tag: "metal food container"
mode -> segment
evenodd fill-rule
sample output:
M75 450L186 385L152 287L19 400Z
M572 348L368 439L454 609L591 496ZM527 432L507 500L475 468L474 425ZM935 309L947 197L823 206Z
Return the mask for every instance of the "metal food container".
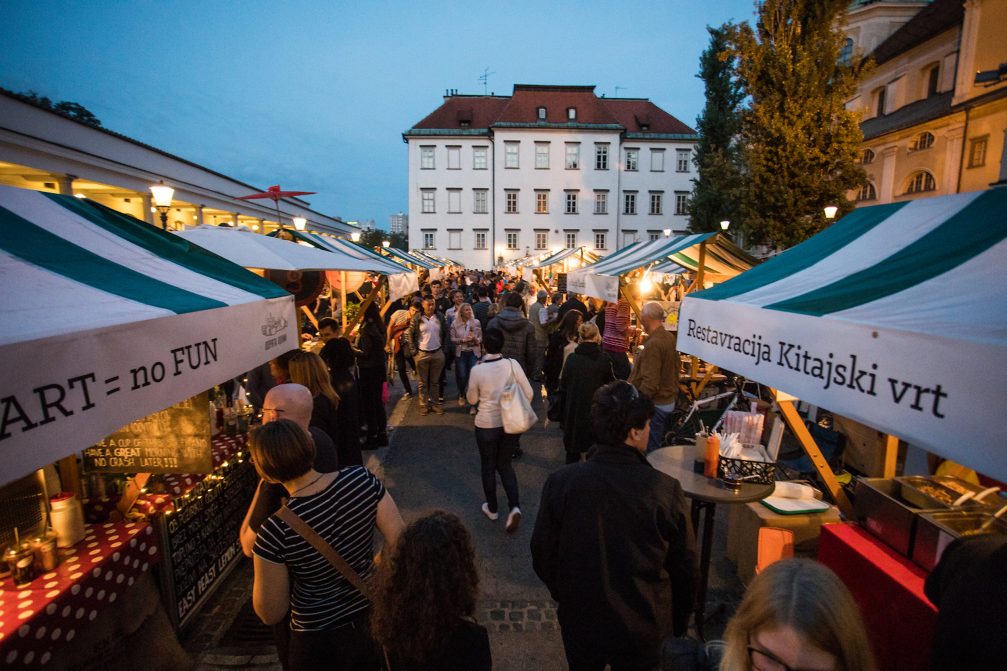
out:
M859 478L855 492L854 509L856 519L863 527L904 556L910 557L919 513L923 511L939 512L947 507L921 508L905 500L902 479L866 478Z
M927 571L933 570L947 546L955 539L971 535L977 535L981 526L992 518L991 514L979 511L951 510L935 512L923 513L918 516L917 529L912 551L912 561ZM1000 520L996 520L980 533L987 534L998 534L1007 535L1007 524Z
M907 502L919 508L926 509L948 509L962 495L927 476L904 476L894 478L901 486L901 497Z
M952 490L956 495L960 495L970 492L975 495L983 492L986 488L980 485L974 484L955 476L945 475L930 476L930 480L946 488ZM1006 502L994 492L985 497L982 501L975 501L973 497L964 503L964 507L971 508L987 508L994 512Z

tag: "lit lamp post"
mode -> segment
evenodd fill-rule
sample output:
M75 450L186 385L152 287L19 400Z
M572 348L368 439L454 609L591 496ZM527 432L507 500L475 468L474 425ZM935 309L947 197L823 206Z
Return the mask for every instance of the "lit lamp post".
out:
M304 231L306 227L307 221L304 217L297 216L292 218L292 221L296 230L300 231Z
M361 237L361 233L358 231L353 231L350 236L351 240L355 243L360 241Z
M824 207L824 213L827 220L831 220L834 219L838 211L838 206L829 205L829 206Z
M672 233L672 229L668 228L662 230L665 237L670 237Z
M383 240L381 244L382 244L382 247L388 249L386 248L390 247L390 241L388 240Z
M158 184L149 186L153 198L156 209L160 214L162 229L166 231L167 215L172 203L174 188L164 185L163 181Z

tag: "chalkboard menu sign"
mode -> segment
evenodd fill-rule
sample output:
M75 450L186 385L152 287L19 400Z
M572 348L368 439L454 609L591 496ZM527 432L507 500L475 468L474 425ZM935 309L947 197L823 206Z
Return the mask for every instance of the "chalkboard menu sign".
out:
M164 550L161 571L163 592L169 614L177 627L183 627L202 603L223 580L235 563L243 556L238 538L240 526L258 483L258 478L253 466L247 462L234 462L218 470L218 474L202 481L185 499L176 501L177 510L157 519Z
M208 391L168 408L132 422L111 434L94 446L83 451L84 467L90 471L121 473L209 473L212 469L211 440Z
M556 291L560 293L567 293L567 273L558 273L557 276L557 287Z

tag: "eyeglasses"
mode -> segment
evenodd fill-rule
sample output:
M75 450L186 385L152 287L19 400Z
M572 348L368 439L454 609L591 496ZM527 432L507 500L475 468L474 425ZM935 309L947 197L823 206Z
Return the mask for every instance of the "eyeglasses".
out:
M790 667L777 657L769 652L748 644L747 648L749 655L750 663L754 671L812 671L810 670Z
M286 410L281 408L269 408L263 407L262 410L263 416L267 416L267 413L273 415L280 415L286 412Z

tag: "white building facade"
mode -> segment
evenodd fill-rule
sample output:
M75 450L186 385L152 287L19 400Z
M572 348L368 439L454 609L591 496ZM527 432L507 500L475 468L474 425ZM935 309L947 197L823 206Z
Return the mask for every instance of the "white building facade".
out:
M692 155L697 133L645 99L599 99L590 86L516 86L511 97L448 95L440 108L403 135L409 147L409 237L411 247L425 249L473 268L487 268L508 260L581 245L604 255L635 241L656 238L666 231L685 232L688 226L686 204L694 179Z

